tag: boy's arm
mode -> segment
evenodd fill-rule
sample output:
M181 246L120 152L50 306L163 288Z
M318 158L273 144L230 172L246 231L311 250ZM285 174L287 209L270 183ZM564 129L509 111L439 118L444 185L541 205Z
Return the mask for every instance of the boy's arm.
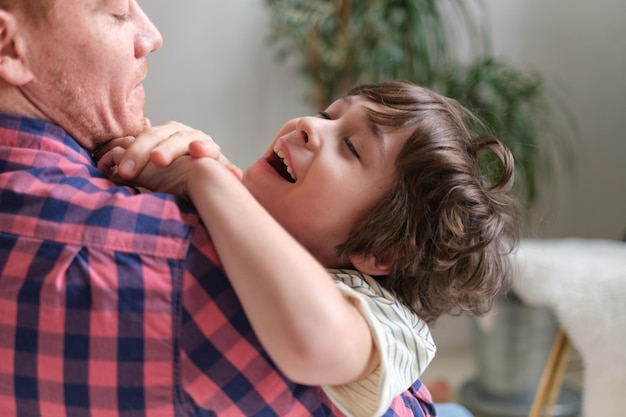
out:
M372 372L379 363L368 324L356 308L344 298L324 267L284 229L273 218L235 177L214 160L203 158L192 161L188 178L187 191L209 231L215 244L225 269L260 340L279 367L291 379L299 383L334 385L343 384L357 380Z

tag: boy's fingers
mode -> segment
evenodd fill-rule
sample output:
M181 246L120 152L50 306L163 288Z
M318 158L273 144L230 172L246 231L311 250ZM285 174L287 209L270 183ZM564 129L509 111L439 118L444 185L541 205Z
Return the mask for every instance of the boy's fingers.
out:
M187 141L177 145L173 138L182 131L188 131L192 129L178 122L169 122L163 125L148 128L136 136L135 140L128 146L126 152L120 161L118 172L121 177L129 180L134 178L146 165L152 159L151 154L155 149L161 149L162 155L156 157L156 165L166 166L176 157L186 153Z
M119 146L126 148L126 152L121 155L116 154L118 166L117 173L122 179L131 180L151 161L158 166L168 166L173 160L189 153L189 145L194 142L198 142L197 149L199 156L206 156L217 158L220 154L220 147L214 143L211 137L200 131L177 122L169 122L164 125L149 127L134 138L124 138ZM107 150L115 146L118 139L98 150L96 158L105 154ZM107 164L112 160L108 159Z
M179 125L180 129L172 133L166 138L155 146L152 152L151 159L154 164L161 166L167 166L175 159L188 154L194 155L200 157L206 156L216 158L220 153L220 149L210 136L199 130L193 129L183 125Z
M189 154L193 157L199 158L202 157L209 157L215 159L222 157L220 146L211 140L194 140L189 144L188 149Z
M98 161L97 167L102 171L112 176L116 173L116 169L114 169L118 164L122 156L125 152L125 148L121 147L116 147L107 151Z
M93 151L93 156L94 160L98 162L107 152L116 147L127 148L136 138L132 136L128 136L126 137L116 138L98 146L94 152Z
M163 139L151 129L148 129L138 135L132 143L127 147L126 151L119 161L118 170L118 174L123 178L129 180L134 178L140 170L144 168L146 164L150 161L150 151Z
M215 159L229 170L240 180L243 178L243 174L242 170L228 160L228 159L221 151L218 145L213 142L195 141L189 144L189 154L193 157L199 158L202 157L209 157Z

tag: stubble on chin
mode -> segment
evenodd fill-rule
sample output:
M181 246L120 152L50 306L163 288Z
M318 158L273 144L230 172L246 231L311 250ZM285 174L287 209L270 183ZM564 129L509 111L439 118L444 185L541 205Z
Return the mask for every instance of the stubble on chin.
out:
M139 122L134 123L130 126L126 127L121 126L117 129L107 128L103 126L99 126L100 132L101 133L93 135L91 143L91 149L88 146L87 149L91 151L93 157L97 160L105 153L108 148L106 145L115 140L120 138L135 137L145 130L150 127L149 119L144 116L142 116Z

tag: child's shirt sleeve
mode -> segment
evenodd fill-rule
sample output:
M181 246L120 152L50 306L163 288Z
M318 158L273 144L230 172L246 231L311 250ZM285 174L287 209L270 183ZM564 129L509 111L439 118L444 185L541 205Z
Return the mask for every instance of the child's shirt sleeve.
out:
M328 270L346 298L351 301L367 321L371 329L375 345L380 357L380 363L373 373L359 381L343 385L322 387L338 408L348 416L357 417L365 416L370 417L382 415L386 412L393 398L405 390L418 379L434 356L436 350L428 325L422 320L417 315L371 277L352 270Z

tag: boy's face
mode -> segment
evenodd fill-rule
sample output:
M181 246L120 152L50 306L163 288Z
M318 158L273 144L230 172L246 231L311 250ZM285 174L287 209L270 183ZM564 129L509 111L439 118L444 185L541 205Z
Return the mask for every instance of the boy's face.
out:
M278 132L273 142L262 158L245 171L243 179L244 184L260 203L300 242L326 267L343 267L337 257L335 247L345 241L366 210L379 200L391 189L396 177L395 161L408 136L408 131L401 129L392 130L371 124L365 109L377 107L359 96L337 100L326 111L316 116L299 118L288 121Z

